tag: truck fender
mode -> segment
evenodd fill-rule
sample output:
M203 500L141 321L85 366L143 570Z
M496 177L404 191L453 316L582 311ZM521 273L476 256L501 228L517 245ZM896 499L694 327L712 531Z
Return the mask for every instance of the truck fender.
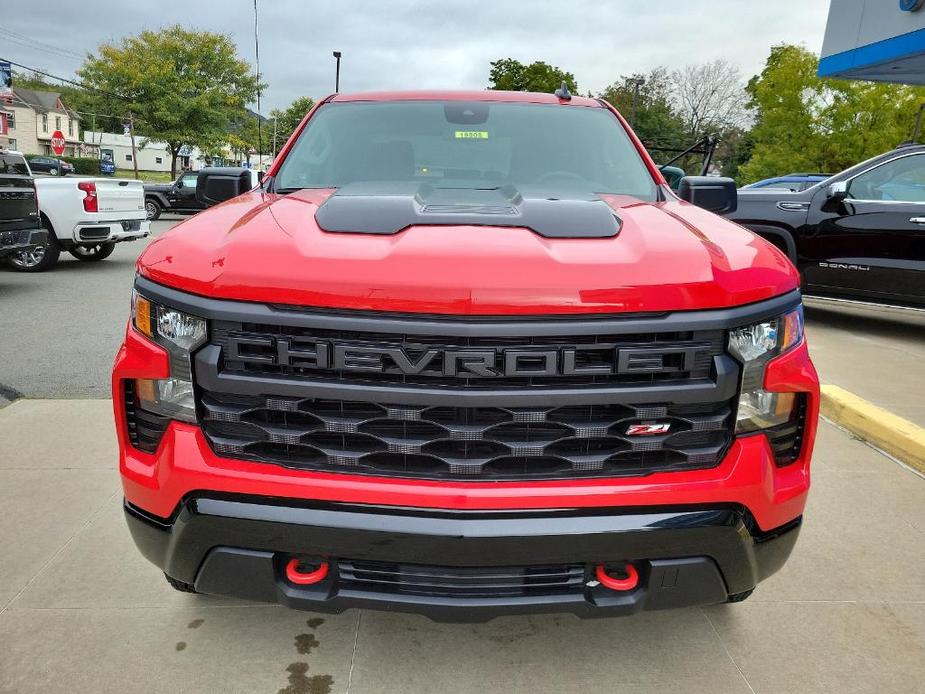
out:
M796 244L792 230L780 227L757 224L749 224L747 223L743 225L754 233L771 243L787 255L787 256L796 267L798 257Z

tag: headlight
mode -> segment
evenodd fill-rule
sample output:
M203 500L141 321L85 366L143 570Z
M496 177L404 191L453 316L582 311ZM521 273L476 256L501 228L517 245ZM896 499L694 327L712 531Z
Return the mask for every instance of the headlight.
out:
M736 422L736 433L748 433L786 423L791 418L796 398L795 393L774 393L763 390L765 369L769 361L799 344L803 335L803 311L801 307L779 317L733 330L729 337L729 348L732 354L738 358L742 365L742 382Z
M192 379L191 353L206 341L207 332L205 320L170 307L157 304L134 292L132 304L132 320L135 328L168 351L170 359L170 376L165 379L136 379L136 391L141 408L170 418L193 423L197 422Z

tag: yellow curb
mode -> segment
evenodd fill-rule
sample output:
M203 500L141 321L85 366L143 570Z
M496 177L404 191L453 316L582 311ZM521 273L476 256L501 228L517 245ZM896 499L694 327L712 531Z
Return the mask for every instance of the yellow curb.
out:
M911 422L875 405L839 387L831 385L822 385L821 390L821 412L824 416L886 452L918 471L925 473L925 429Z

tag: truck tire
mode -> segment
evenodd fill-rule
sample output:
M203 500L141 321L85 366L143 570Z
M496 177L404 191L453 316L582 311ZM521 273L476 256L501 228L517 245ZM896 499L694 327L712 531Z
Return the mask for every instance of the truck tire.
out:
M164 576L169 585L180 592L195 594L197 593L193 585L177 580L165 573Z
M81 261L86 262L91 262L100 261L110 256L114 250L116 243L104 243L93 246L75 246L69 252L72 256Z
M43 221L48 231L48 240L45 246L29 252L14 253L7 257L7 263L14 270L22 272L41 272L52 268L58 261L61 249L54 232L47 219L43 217Z
M146 219L150 221L154 221L158 219L162 212L162 207L156 199L152 198L146 198L145 203Z

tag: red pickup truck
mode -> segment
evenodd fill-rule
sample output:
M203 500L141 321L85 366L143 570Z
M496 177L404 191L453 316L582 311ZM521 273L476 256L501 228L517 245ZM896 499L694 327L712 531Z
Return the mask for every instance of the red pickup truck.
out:
M558 91L555 95L485 91L339 94L324 99L307 115L257 189L220 171L200 176L199 193L207 200L230 198L156 238L138 259L132 314L112 375L127 523L139 548L178 590L237 596L323 612L356 607L419 612L445 620L483 620L499 614L560 611L587 616L741 600L785 562L797 539L808 488L819 401L817 379L804 339L798 274L784 253L716 213L735 210L736 188L730 179L688 178L676 196L622 117L607 103Z

